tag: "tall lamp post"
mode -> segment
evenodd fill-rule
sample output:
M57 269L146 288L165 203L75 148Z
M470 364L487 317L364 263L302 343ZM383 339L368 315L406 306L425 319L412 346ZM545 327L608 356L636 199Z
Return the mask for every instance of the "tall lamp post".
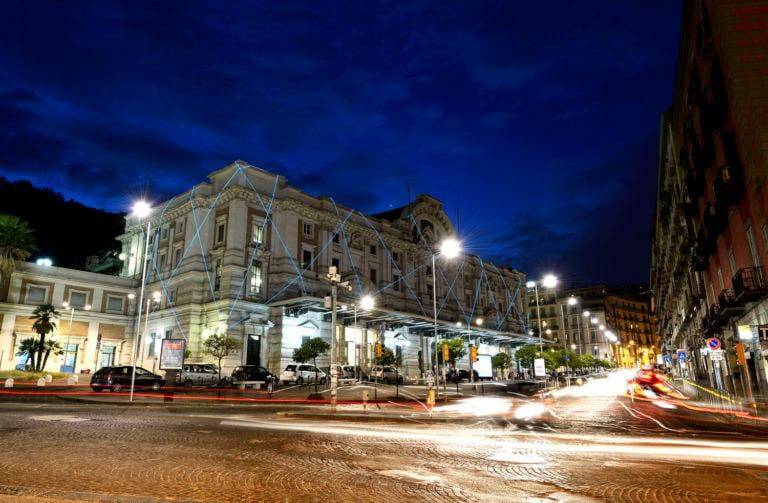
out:
M331 344L330 351L331 355L330 362L330 375L331 388L330 392L331 400L331 406L335 409L336 402L338 379L338 374L336 370L336 341L337 299L337 291L339 285L351 291L352 288L348 282L341 282L341 276L335 266L330 266L327 277L331 284Z
M132 403L134 391L136 370L136 362L140 340L139 334L144 292L146 287L147 258L149 253L149 244L151 228L151 220L147 219L147 232L145 238L145 245L144 254L142 257L142 267L141 284L137 306L135 334L136 339L134 343L133 354L133 364L130 393L130 400ZM133 208L133 213L138 217L140 225L142 219L148 217L151 212L151 207L144 201L138 201Z
M538 281L529 281L525 284L527 288L534 288L536 301L538 326L539 340L539 349L540 353L543 352L542 331L542 327L540 311L540 306L538 288ZM546 288L554 288L558 282L557 278L553 274L548 274L541 280L542 286Z
M460 254L460 243L454 239L445 239L442 243L436 253L432 253L432 264L433 290L432 294L433 298L434 329L435 347L435 378L437 378L437 372L439 368L438 359L438 353L439 347L438 343L437 308L437 281L436 258L438 252L447 258L454 258ZM442 373L444 387L443 392L446 399L446 371L444 362ZM436 390L439 390L439 386L436 386Z
M64 354L64 368L68 367L67 362L69 354L70 341L70 337L72 333L72 326L74 313L77 308L71 305L66 301L62 303L62 307L70 311L69 327ZM87 311L91 309L91 305L87 304L81 308ZM76 358L77 354L75 352L75 358L72 363L72 372L74 372L74 365Z
M371 310L374 306L374 299L369 295L365 295L360 299L359 304L355 303L353 304L354 310L354 323L355 337L357 340L357 319L358 307L362 310ZM362 373L360 370L360 364L363 359L362 355L364 351L367 351L368 345L366 337L366 340L358 351L359 355L359 360L356 365L356 370L358 382L361 382L362 378ZM362 342L362 337L360 339Z

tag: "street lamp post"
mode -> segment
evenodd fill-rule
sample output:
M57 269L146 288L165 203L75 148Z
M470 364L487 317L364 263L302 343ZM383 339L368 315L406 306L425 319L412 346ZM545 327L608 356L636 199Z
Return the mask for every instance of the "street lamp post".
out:
M356 303L353 304L354 312L354 328L356 341L358 337L357 324L357 320L358 306L363 310L369 310L373 308L374 304L373 296L367 295L360 298L360 306ZM363 352L368 348L367 337L366 340L358 350L358 354L359 360L356 365L360 369L363 358ZM356 368L358 382L362 382L362 372ZM362 342L362 337L359 338Z
M351 291L351 287L348 282L341 283L341 276L335 266L330 266L327 277L331 284L331 345L330 349L331 357L330 359L331 387L330 393L331 397L331 404L335 409L338 380L338 375L336 369L336 325L337 317L336 313L337 299L337 290L339 285Z
M537 312L537 323L539 339L539 352L541 353L543 352L542 331L540 311L539 297L538 292L538 286L537 282L533 281L528 281L525 285L529 288L534 288Z
M139 298L137 304L137 309L135 333L136 338L133 350L133 365L131 381L130 396L130 400L132 403L134 391L136 370L136 362L140 340L139 334L144 292L146 285L146 279L147 259L149 252L149 244L151 228L151 220L147 219L147 231L145 239L145 245L144 254L142 257L142 266L141 285L139 293ZM150 206L145 201L141 201L134 204L133 213L138 217L140 222L142 218L148 217L151 212Z
M147 299L144 330L141 337L146 337L148 330L148 319L151 305L160 301L161 295L160 291L156 291L152 293L152 297ZM146 356L144 353L144 348L146 347L146 343L141 345L139 355L139 360L143 362Z
M62 303L62 307L70 311L69 329L66 341L66 345L64 351L64 368L68 367L67 363L68 355L69 355L70 339L72 332L72 327L74 312L76 309L76 307L71 305L66 301ZM91 305L87 304L82 308L87 311L91 309ZM72 372L74 372L74 365L77 355L75 352L75 359L72 364Z
M437 253L432 253L431 257L432 261L433 291L432 290L433 302L434 325L433 326L435 342L435 370L434 374L436 380L439 367L438 358L438 353L439 347L438 343L437 306L437 281L436 258ZM455 258L460 252L460 243L454 239L446 239L439 248L438 251L448 258ZM444 388L443 389L444 397L447 401L445 361L442 368L442 375ZM439 386L436 385L436 391L439 391Z

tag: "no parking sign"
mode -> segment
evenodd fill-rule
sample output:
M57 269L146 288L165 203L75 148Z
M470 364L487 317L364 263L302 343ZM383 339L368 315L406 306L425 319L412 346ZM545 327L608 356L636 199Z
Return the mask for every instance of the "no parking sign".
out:
M719 339L715 338L708 338L707 340L707 344L708 348L712 351L717 350L721 348L721 343Z

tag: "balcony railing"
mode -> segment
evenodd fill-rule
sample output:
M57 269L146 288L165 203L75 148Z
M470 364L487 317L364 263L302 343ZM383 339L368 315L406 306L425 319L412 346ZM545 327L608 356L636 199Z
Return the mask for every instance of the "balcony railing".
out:
M718 303L719 309L723 316L726 317L734 316L743 312L743 305L737 302L733 289L723 289L718 296Z
M708 201L703 216L703 224L705 232L709 236L716 236L724 232L728 224L728 218L727 209L723 206L719 204L713 204Z
M745 191L744 178L740 166L736 165L734 166L726 165L719 167L716 177L713 183L713 192L718 203L728 206L733 206L737 204Z
M735 300L740 303L752 301L764 296L768 292L762 267L747 268L739 269L732 279Z

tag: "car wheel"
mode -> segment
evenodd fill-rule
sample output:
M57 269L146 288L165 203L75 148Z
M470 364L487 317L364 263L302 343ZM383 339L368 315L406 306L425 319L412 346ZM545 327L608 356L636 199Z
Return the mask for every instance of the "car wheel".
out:
M326 382L326 378L324 377L320 379L320 384L323 384L323 386Z
M103 388L95 386L91 388L94 390L92 391L97 392L101 392Z
M122 386L120 383L116 383L112 385L111 391L114 392L118 393L122 391Z
M160 382L156 381L154 382L153 383L151 388L153 391L157 391L159 390L161 386Z
M184 387L188 388L192 387L193 383L192 380L188 379L184 382Z

